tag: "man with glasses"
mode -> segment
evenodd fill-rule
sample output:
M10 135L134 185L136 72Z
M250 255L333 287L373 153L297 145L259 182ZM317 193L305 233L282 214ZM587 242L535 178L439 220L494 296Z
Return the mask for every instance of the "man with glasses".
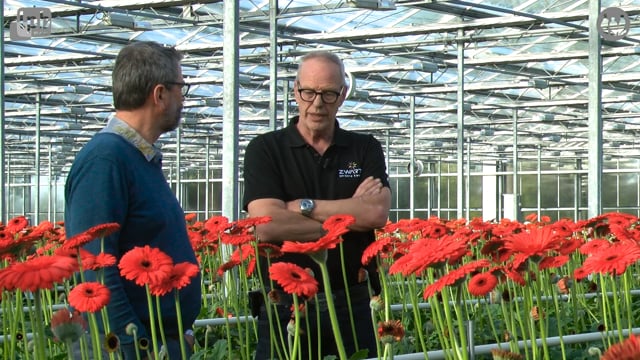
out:
M179 125L185 96L189 88L183 78L180 62L183 56L175 49L152 42L137 42L124 47L117 56L112 74L112 85L115 114L103 129L94 136L77 155L66 181L65 226L68 238L101 224L116 223L120 226L118 231L104 238L91 241L83 247L94 255L105 251L117 258L116 265L124 254L135 247L147 246L158 249L171 257L174 264L188 262L199 265L187 235L184 213L163 174L160 151L154 144L162 134L174 130ZM114 265L103 269L104 283L110 290L110 299L107 308L109 331L119 336L120 351L124 359L140 359L146 357L148 351L140 347L148 346L151 339L150 317L145 287L121 277L118 267ZM175 296L173 291L159 298L166 344L158 341L166 350L170 359L182 359L180 341L190 353L193 336L178 333L178 320ZM201 287L199 274L185 287L180 289L181 320L186 330L191 326L199 313L201 302ZM96 281L98 275L93 271L85 271L85 281ZM133 328L137 329L135 334L139 343L134 343ZM98 321L104 334L103 321Z
M379 142L371 135L355 133L341 128L336 117L338 110L345 100L348 89L343 62L334 54L323 51L315 51L304 56L299 65L293 93L300 112L287 127L257 136L246 147L244 163L244 193L243 206L251 217L270 216L272 221L255 227L259 241L277 243L287 240L300 241L315 241L325 233L322 227L323 222L332 215L349 214L355 216L355 222L343 237L344 260L338 248L329 250L326 262L330 272L330 283L341 324L340 330L348 356L362 349L368 349L368 357L376 357L376 341L369 305L371 293L380 290L375 266L363 267L360 262L363 251L374 239L374 230L386 224L390 207L390 192L383 151ZM287 254L273 260L294 263L310 271L320 283L320 292L317 299L309 300L302 338L302 359L320 359L328 355L338 355L329 316L326 310L323 283L318 265L308 255ZM287 351L287 327L292 316L290 302L280 299L277 320L274 314L270 325L267 310L269 301L257 311L259 339L254 359L282 359ZM316 310L320 313L319 333L317 333ZM269 287L269 278L263 278L263 283ZM268 270L263 266L261 274L268 274ZM353 311L349 315L349 302ZM267 262L261 259L261 266ZM279 289L266 289L271 292Z

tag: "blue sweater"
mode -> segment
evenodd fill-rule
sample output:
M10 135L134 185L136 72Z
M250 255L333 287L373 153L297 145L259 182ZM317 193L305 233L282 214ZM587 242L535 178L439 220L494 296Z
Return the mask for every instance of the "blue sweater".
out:
M104 239L104 251L113 255L119 260L121 256L134 247L148 245L153 248L157 248L172 257L174 264L187 261L198 264L189 241L183 211L164 176L159 159L147 160L141 151L128 140L116 133L102 132L95 135L78 154L68 176L65 189L65 226L68 238L98 224L116 222L121 225L120 231ZM149 317L145 288L121 277L117 265L105 269L105 283L111 291L111 299L107 307L111 331L118 335L122 345L132 344L133 338L125 334L125 327L132 322L138 326L138 337L150 338ZM199 313L201 304L201 289L199 274L188 286L180 290L182 321L185 329L190 328ZM170 293L161 298L161 309L163 325L167 336L176 338L178 330L174 294ZM96 239L84 247L95 254L100 253L101 241ZM86 281L94 281L96 273L87 270Z

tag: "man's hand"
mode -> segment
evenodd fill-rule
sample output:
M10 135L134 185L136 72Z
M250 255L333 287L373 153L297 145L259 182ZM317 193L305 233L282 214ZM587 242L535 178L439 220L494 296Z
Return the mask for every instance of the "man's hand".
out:
M383 187L382 182L377 178L370 176L363 180L358 187L352 196L352 198L361 197L359 196L375 195L380 193Z

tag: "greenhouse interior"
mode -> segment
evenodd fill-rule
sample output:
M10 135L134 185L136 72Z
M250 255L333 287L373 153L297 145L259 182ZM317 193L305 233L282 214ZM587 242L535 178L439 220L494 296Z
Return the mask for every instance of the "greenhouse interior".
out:
M370 295L381 301L371 313L378 351L331 354L324 359L640 359L640 278L640 124L640 1L636 0L192 0L46 0L4 0L2 10L2 93L0 132L0 215L3 262L0 277L2 296L0 351L5 359L73 359L71 346L52 333L55 311L66 308L74 279L68 278L44 290L7 284L13 266L45 253L64 241L65 183L77 153L113 117L112 70L117 53L127 44L149 40L174 47L184 55L181 64L185 83L189 85L179 127L162 135L155 144L162 152L162 170L186 217L187 231L217 241L196 250L202 275L202 309L194 325L193 359L254 359L258 332L246 293L263 287L253 271L260 256L237 253L243 247L223 242L229 236L254 233L242 205L245 148L255 136L287 126L297 110L293 91L299 59L314 50L328 50L344 61L348 91L336 117L342 129L373 135L382 145L391 193L388 225L375 231L377 247L369 247L360 261L375 262L384 292ZM293 341L289 352L273 358L301 359ZM211 227L224 218L228 227Z

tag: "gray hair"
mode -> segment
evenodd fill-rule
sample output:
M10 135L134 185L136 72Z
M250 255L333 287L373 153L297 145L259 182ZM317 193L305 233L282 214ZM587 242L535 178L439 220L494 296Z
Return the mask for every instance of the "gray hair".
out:
M173 47L167 47L151 41L137 42L123 47L117 56L112 74L112 89L115 110L132 110L140 107L145 103L146 99L156 85L169 83L177 81L180 73L180 65L183 55Z
M308 60L313 59L319 58L327 60L339 66L340 68L342 80L346 82L346 73L344 64L342 60L339 56L334 53L324 50L316 50L308 53L303 56L298 64L300 65ZM299 65L298 70L296 77L298 81L299 77L300 66Z

